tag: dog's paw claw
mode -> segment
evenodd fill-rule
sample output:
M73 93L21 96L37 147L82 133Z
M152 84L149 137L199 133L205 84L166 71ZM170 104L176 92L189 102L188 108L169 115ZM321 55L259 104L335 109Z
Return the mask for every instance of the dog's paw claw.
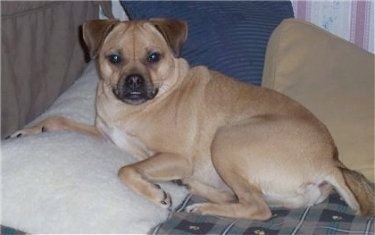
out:
M191 213L196 213L200 214L200 213L199 209L202 204L203 203L195 203L197 204L193 204L191 205L186 207L185 210L186 212Z
M28 128L20 130L19 130L8 136L4 139L11 139L18 138L22 137L27 136L38 134L42 132L46 132L48 130L44 127L41 128L37 126L36 127Z
M172 205L172 201L170 195L164 191L163 190L164 197L162 201L160 202L162 205L164 207L168 209L170 209Z
M24 135L23 130L18 130L20 131L17 131L14 133L4 138L7 139L19 138L22 137Z
M6 139L10 139L19 138L23 136L24 136L24 134L22 130L20 131L18 131L7 137L6 138Z
M160 185L156 184L153 185L162 192L163 196L162 200L159 201L161 202L159 202L161 206L162 207L168 209L170 209L172 205L172 203L171 196L160 187Z

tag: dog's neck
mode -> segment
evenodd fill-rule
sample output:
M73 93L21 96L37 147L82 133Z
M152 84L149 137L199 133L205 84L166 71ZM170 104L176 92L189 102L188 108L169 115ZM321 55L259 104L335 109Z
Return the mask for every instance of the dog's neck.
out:
M179 59L175 59L175 62L173 72L174 74L169 77L173 77L173 79L168 79L168 81L164 82L160 88L159 86L159 96L164 96L173 91L178 87L180 87L183 82L184 82L190 68L190 66L186 60L182 58L177 58Z

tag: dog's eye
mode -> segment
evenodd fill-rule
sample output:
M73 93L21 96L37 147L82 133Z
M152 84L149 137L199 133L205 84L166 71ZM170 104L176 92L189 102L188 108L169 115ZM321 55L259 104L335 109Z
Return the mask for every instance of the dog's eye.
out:
M110 63L114 64L118 64L122 62L122 60L121 56L116 54L113 54L108 56L108 61L109 59Z
M151 63L155 63L159 61L160 59L160 53L154 52L152 53L150 53L147 59L148 62Z

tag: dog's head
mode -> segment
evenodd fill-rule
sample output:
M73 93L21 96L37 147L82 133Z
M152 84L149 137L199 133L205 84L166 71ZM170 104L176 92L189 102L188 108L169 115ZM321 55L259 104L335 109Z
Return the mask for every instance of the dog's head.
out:
M176 58L179 57L181 48L187 36L187 26L185 22L176 20L160 19L152 19L147 21L125 21L121 22L116 20L95 20L87 22L83 26L83 38L90 52L91 57L97 59L100 76L103 81L106 85L110 86L116 98L128 104L140 104L154 98L165 83L168 83L168 79L172 79L176 68Z

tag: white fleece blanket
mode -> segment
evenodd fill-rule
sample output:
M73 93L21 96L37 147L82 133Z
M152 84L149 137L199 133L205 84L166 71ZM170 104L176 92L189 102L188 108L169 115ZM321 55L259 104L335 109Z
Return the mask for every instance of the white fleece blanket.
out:
M133 158L128 154L121 151L111 144L102 142L76 133L62 132L58 133L44 133L33 136L10 140L2 141L2 173L2 215L1 224L32 233L146 233L152 228L167 218L169 212L156 206L137 195L121 183L117 177L117 171L123 165L134 162ZM52 115L62 115L84 123L94 123L94 110L95 90L98 78L92 62L77 82L55 102L53 106L36 120ZM161 183L162 187L171 194L174 208L180 203L187 193L184 188L170 183Z

